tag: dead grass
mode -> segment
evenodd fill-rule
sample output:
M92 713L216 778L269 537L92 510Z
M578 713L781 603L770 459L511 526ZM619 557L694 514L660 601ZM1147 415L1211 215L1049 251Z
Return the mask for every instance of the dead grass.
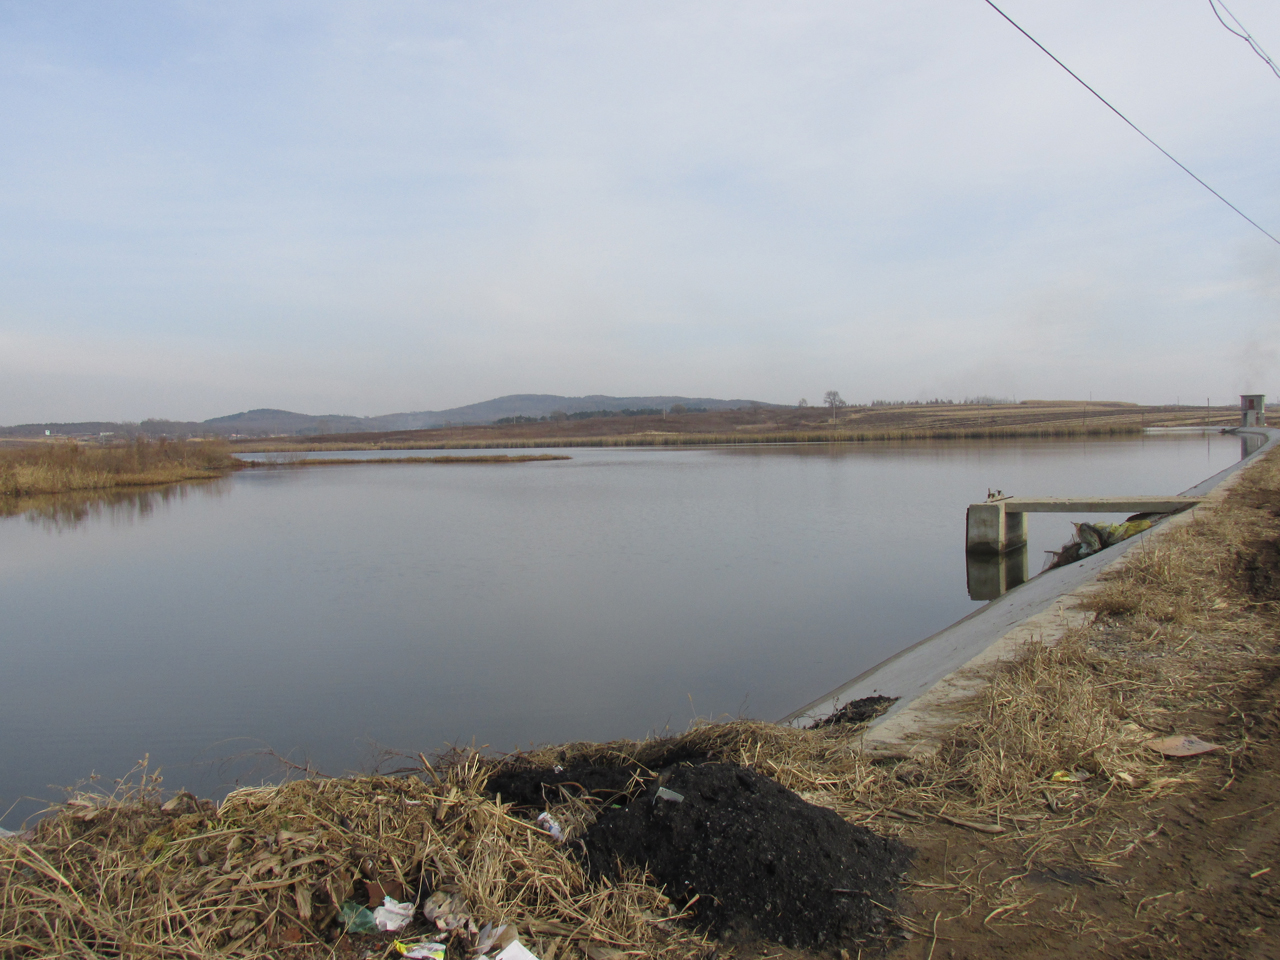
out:
M0 448L0 504L20 499L94 490L156 485L196 479L210 479L221 476L240 465L230 454L228 445L220 441L150 441L139 438L136 442L103 446L78 444L74 442L40 443Z
M7 956L275 956L284 945L313 943L361 877L400 882L410 895L438 889L463 894L477 920L517 922L525 940L545 960L579 954L585 945L640 948L649 956L689 956L703 951L700 937L667 933L660 927L669 917L669 901L638 874L612 885L591 885L563 845L483 795L486 766L476 754L461 754L439 773L424 761L414 776L314 779L234 792L217 808L183 793L162 804L158 780L142 769L112 794L79 793L54 816L41 821L31 842L0 841L0 954Z
M509 464L568 460L573 458L564 455L543 454L518 456L502 455L415 457L353 458L303 458L282 462L271 462L271 466L313 466L395 464L411 465L416 464Z

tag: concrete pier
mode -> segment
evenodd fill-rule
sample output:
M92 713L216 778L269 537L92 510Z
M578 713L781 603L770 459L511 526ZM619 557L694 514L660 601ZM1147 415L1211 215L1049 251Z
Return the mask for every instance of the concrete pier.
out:
M1142 496L1063 498L1036 498L999 496L969 506L966 519L966 550L971 553L986 554L1001 554L1027 544L1026 513L1177 513L1199 503L1201 498L1183 496L1165 497Z

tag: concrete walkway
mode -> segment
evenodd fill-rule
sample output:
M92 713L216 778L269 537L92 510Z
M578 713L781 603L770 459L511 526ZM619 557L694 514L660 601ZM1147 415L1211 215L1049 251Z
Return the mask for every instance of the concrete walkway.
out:
M1019 645L1033 639L1054 643L1070 626L1088 621L1092 615L1078 609L1079 600L1096 587L1099 575L1139 543L1192 519L1194 509L1164 520L1149 530L1073 564L1041 573L952 625L906 649L779 721L802 728L833 713L844 703L875 695L895 697L899 700L864 732L863 750L877 755L909 755L934 752L939 738L954 722L954 704L982 687L981 668L1013 655ZM1180 494L1187 497L1203 497L1280 442L1280 428L1241 428L1234 433L1264 437L1264 444L1248 457Z

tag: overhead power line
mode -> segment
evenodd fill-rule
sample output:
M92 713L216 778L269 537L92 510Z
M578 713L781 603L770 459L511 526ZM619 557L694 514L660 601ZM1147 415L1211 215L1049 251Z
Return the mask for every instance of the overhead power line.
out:
M1226 6L1221 0L1209 0L1211 8L1222 25L1234 35L1246 41L1251 48L1268 66L1276 76L1280 79L1280 69L1272 59L1244 26ZM1219 10L1219 6L1231 20L1239 29L1233 28L1223 17Z
M1145 133L1099 93L1053 54L1002 10L991 0L984 0L987 4L1031 42L1143 138L1193 179L1276 244L1280 246L1280 239L1264 228L1224 197Z

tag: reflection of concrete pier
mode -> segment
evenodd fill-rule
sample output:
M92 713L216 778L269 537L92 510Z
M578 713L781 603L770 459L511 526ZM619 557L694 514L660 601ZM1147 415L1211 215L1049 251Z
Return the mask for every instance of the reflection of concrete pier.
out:
M967 589L971 600L992 600L1001 596L1009 590L1025 582L1029 577L1029 563L1028 548L1024 545L999 553L968 553L966 557Z
M1201 498L1180 496L1170 497L1132 496L1128 497L1040 498L999 497L969 506L966 521L966 549L968 553L998 555L1026 545L1026 513L1176 513L1199 503Z

